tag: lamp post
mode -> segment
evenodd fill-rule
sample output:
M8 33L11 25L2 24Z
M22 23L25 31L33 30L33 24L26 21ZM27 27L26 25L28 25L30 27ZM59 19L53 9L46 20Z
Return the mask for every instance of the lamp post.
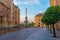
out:
M27 16L27 7L26 9L26 14L24 24L25 22L24 27L27 28L28 27L28 23Z

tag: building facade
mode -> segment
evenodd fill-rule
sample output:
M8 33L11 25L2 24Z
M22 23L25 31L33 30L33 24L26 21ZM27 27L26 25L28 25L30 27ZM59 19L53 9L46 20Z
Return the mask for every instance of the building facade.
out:
M60 0L50 0L50 6L60 6Z
M43 16L43 14L41 13L39 14L34 17L34 21L35 27L41 27L42 28L46 26L42 23L42 21L41 20Z
M60 0L50 0L50 6L60 6ZM55 24L55 26L56 30L60 30L60 21L57 21L59 22Z
M13 0L0 0L0 25L8 26L17 25L19 24L20 20L20 11L18 7L13 4Z
M13 3L13 24L18 25L20 21L20 10L17 5L16 7Z

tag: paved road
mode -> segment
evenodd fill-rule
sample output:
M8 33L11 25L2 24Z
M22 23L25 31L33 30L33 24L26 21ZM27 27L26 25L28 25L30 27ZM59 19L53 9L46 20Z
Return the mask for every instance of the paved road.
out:
M50 37L48 31L46 29L38 28L26 28L24 29L23 29L19 31L8 34L1 36L0 35L0 40L46 40L44 39L49 40L50 40Z
M40 29L35 33L29 36L26 40L52 40L50 35L46 28L41 28L43 29Z

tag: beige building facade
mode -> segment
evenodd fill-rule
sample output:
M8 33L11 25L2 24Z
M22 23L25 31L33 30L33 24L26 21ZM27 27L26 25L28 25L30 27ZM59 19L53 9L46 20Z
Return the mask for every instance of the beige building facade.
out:
M13 3L13 24L17 24L15 25L19 24L20 20L20 10L17 5L16 7Z
M13 0L0 0L0 25L8 26L17 25L19 24L20 20L20 11L18 7L13 4ZM15 22L14 23L14 21L15 21Z
M50 6L60 6L60 0L50 0Z
M45 27L45 23L44 25L41 20L43 16L43 14L41 13L35 16L34 17L34 21L35 27L41 27L41 28Z

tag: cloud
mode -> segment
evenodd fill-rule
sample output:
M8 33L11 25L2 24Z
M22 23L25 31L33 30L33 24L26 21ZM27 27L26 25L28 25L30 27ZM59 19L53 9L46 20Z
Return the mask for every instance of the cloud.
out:
M13 2L16 6L18 4L16 0L13 0Z
M23 1L19 0L13 0L13 1L15 5L24 4L40 4L39 0L27 0Z

